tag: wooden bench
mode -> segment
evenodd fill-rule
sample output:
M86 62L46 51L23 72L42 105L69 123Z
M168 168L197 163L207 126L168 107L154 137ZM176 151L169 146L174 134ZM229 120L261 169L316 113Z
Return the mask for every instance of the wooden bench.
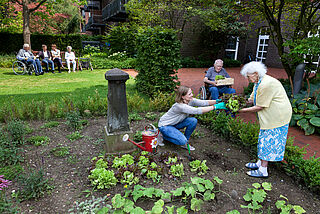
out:
M60 51L60 53L62 64L66 69L67 67L67 63L65 59L65 51ZM77 70L81 70L82 72L82 67L80 62L79 64L79 59L77 58L75 58L76 62L76 68ZM32 51L32 52L38 59L38 55L40 51ZM46 66L45 65L42 61L42 66ZM56 65L56 62L55 63Z

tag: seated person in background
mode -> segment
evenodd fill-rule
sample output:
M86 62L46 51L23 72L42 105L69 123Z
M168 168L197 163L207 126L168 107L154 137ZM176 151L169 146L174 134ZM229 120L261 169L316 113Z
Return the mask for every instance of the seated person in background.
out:
M54 75L54 64L52 60L51 59L51 52L47 50L47 46L46 45L42 45L42 51L40 51L38 55L41 60L42 58L42 63L43 61L46 65L46 72L49 72L49 63L51 66L51 71Z
M39 60L37 59L36 58L33 54L29 49L30 48L29 44L24 44L23 47L23 49L20 49L16 57L19 60L27 64L32 64L34 67L35 71L35 75L37 76L41 74L43 74L41 64Z
M236 93L235 89L231 88L230 88L227 86L216 86L216 84L215 79L216 75L221 75L227 78L230 78L229 74L226 71L223 67L223 62L221 59L217 59L214 64L214 67L210 67L206 73L204 80L204 83L207 83L209 86L209 90L211 95L211 99L214 100L218 99L219 95L223 94L223 93L227 94L231 94Z
M58 68L58 72L61 73L61 67L63 68L62 62L60 54L60 50L57 49L55 44L52 44L51 46L52 50L51 48L51 54L53 62L57 63Z
M72 72L70 70L70 63L74 64L73 65L73 72L75 72L76 67L76 63L75 56L74 52L70 51L72 50L72 47L70 46L67 47L67 52L65 53L65 57L67 64L68 69L68 73Z

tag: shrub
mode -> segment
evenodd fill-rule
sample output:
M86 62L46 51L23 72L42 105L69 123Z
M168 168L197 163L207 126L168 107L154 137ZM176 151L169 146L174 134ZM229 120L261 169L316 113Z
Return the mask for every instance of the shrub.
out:
M46 178L44 173L42 169L38 170L33 170L29 173L19 175L18 182L20 187L18 191L18 195L22 200L26 200L34 198L38 198L42 197L45 193L46 192L51 190L53 188L49 185L48 178Z
M77 111L71 111L66 114L66 121L67 119L66 123L67 125L75 130L77 130L81 128L82 126L81 122L79 121L81 121L81 117L79 112Z
M164 92L172 92L178 84L176 72L180 67L180 42L177 37L177 33L171 29L166 29L162 27L157 27L153 28L149 27L140 31L137 36L137 45L136 43L137 53L136 68L139 72L136 78L136 85L138 90L150 96L154 95L157 91Z
M24 171L23 167L19 164L15 164L17 165L11 165L5 166L1 168L0 169L0 175L5 175L3 176L10 180L14 180L17 177Z
M10 55L8 54L3 54L5 55L0 55L0 67L9 68L11 68L13 64L14 61L16 61L15 55L11 54Z
M155 93L152 99L150 99L149 105L149 109L155 111L166 111L170 109L171 107L175 102L175 93L169 93L157 92L159 93Z
M223 61L224 67L240 67L242 63L240 62L242 61L226 58L224 58Z
M6 130L7 128L7 130L11 136L14 142L15 141L23 142L25 134L26 134L26 128L24 124L25 123L20 120L11 120L7 125Z

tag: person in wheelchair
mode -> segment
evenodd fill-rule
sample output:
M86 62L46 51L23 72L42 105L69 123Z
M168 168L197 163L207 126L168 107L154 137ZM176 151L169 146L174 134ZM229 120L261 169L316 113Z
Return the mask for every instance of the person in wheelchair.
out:
M23 47L23 49L20 49L16 57L17 59L21 61L27 65L33 65L34 69L35 69L35 75L37 76L44 73L42 71L41 63L33 54L29 49L30 48L29 44L24 44Z
M206 73L204 80L205 85L208 87L208 91L210 92L211 98L213 100L217 100L221 94L231 94L236 93L235 89L231 88L228 86L216 86L215 78L217 75L221 75L227 78L230 78L229 74L226 71L223 67L223 62L221 59L217 59L214 63L214 66L209 68Z

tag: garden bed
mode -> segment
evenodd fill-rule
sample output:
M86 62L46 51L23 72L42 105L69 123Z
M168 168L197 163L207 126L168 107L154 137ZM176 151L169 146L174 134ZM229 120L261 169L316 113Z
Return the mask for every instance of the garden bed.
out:
M205 174L201 176L190 170L187 150L168 143L163 147L158 147L158 153L171 152L176 152L184 165L184 174L181 179L166 175L162 175L159 183L155 183L151 180L141 176L139 184L145 187L152 187L161 189L167 192L180 188L183 182L190 182L191 177L199 177L213 181L213 177L217 177L223 181L221 185L215 184L215 198L201 206L201 213L225 213L235 209L247 214L248 210L239 206L249 204L243 198L249 188L255 183L270 182L273 190L267 191L268 195L262 204L264 212L270 209L271 213L280 213L275 207L276 201L283 195L288 198L290 204L303 206L307 213L319 213L320 201L307 190L301 187L281 171L278 171L274 164L270 164L269 171L270 177L264 180L248 177L244 165L250 161L248 152L213 134L207 129L198 124L197 130L189 143L197 149L191 152L194 159L207 160L206 164L210 170ZM106 118L99 118L89 119L87 124L76 134L83 137L72 141L66 137L75 132L62 121L58 121L60 125L50 128L41 128L47 122L37 121L28 122L33 131L28 137L40 135L50 138L49 143L38 146L27 144L23 146L25 160L22 164L27 172L29 166L33 170L43 169L46 176L50 179L49 183L54 189L45 192L44 196L36 200L29 200L16 203L23 213L67 213L78 202L89 200L92 196L99 197L108 196L107 200L109 204L116 193L124 195L124 191L133 187L124 188L123 184L118 183L115 187L109 189L94 191L88 176L92 167L91 159L99 155L103 155L104 138L103 127L106 123ZM145 119L131 122L132 131L141 131L145 125L157 121ZM164 207L174 205L178 207L184 206L189 209L189 213L194 213L190 209L190 201L176 200L172 202L167 201ZM139 199L136 204L146 210L151 210L155 200L145 200ZM57 147L67 148L60 153L62 157L54 156ZM18 188L14 181L8 192ZM141 114L142 118L146 116Z

